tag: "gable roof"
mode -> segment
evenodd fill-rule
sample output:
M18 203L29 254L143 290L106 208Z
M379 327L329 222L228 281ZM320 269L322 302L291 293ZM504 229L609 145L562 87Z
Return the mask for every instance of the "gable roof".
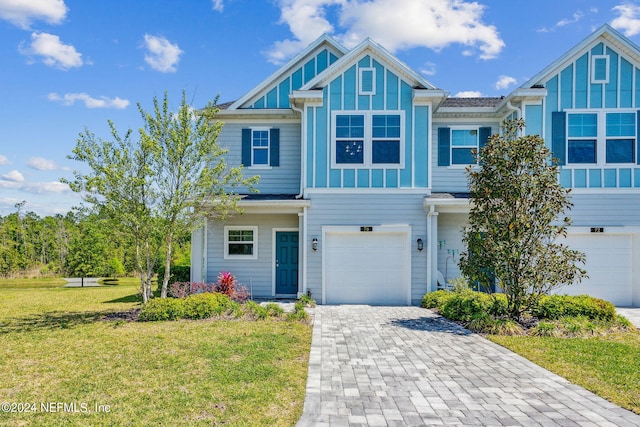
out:
M414 88L425 89L440 90L390 53L383 47L369 38L367 38L314 78L301 87L300 90L309 90L326 85L328 82L354 64L362 56L368 51L373 55L381 59L391 68L397 72L407 80L411 81Z
M279 69L257 86L227 107L227 110L233 110L239 108L266 89L278 81L289 72L294 69L313 53L324 45L334 49L342 55L346 54L348 50L332 37L325 33L319 37L312 43L295 56Z
M569 62L589 49L601 39L613 46L614 46L634 60L636 64L640 64L640 48L608 24L604 24L598 29L555 61L524 83L520 88L531 88L542 83L547 77L560 71Z

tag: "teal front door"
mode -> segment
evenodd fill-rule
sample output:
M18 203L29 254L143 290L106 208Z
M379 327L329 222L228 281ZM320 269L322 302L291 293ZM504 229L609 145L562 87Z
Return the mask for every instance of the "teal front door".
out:
M297 294L298 290L298 242L299 236L297 231L292 232L288 231L276 232L276 258L275 262L276 270L276 294Z

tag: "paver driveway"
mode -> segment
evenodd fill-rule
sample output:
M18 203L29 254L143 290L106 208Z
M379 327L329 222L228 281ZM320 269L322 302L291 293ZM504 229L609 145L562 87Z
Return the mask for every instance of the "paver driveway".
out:
M640 426L640 416L612 404L515 354L424 309L417 307L321 306L314 309L314 328L304 412L297 426L385 425L546 426Z

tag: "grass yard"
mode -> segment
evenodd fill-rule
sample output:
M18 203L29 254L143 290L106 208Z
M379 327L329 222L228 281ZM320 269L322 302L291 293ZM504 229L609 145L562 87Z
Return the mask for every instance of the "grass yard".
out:
M127 310L138 305L137 282L92 288L31 287L5 286L0 280L0 334L2 345L0 356L0 402L15 403L14 409L30 409L29 413L0 413L0 424L5 425L242 425L293 425L301 415L306 383L311 327L307 324L272 321L202 321L146 322L103 321L106 312Z
M636 332L620 332L605 336L582 338L565 338L522 336L487 336L491 340L517 353L539 365L579 385L620 406L640 414L640 334Z
M0 290L9 289L19 289L40 288L59 287L63 286L68 283L64 279L60 278L16 278L14 279L0 279Z

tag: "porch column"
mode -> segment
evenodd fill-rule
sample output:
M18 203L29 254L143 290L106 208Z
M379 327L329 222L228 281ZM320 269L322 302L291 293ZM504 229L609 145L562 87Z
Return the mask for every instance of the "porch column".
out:
M437 257L438 251L437 252L438 238L438 212L435 211L435 206L430 206L430 210L428 214L428 226L429 240L427 273L428 277L428 290L431 292L437 290L437 281L438 261Z
M298 280L298 296L307 292L306 274L307 260L307 241L306 218L306 212L307 208L303 206L303 211L298 213L299 227L299 247Z

